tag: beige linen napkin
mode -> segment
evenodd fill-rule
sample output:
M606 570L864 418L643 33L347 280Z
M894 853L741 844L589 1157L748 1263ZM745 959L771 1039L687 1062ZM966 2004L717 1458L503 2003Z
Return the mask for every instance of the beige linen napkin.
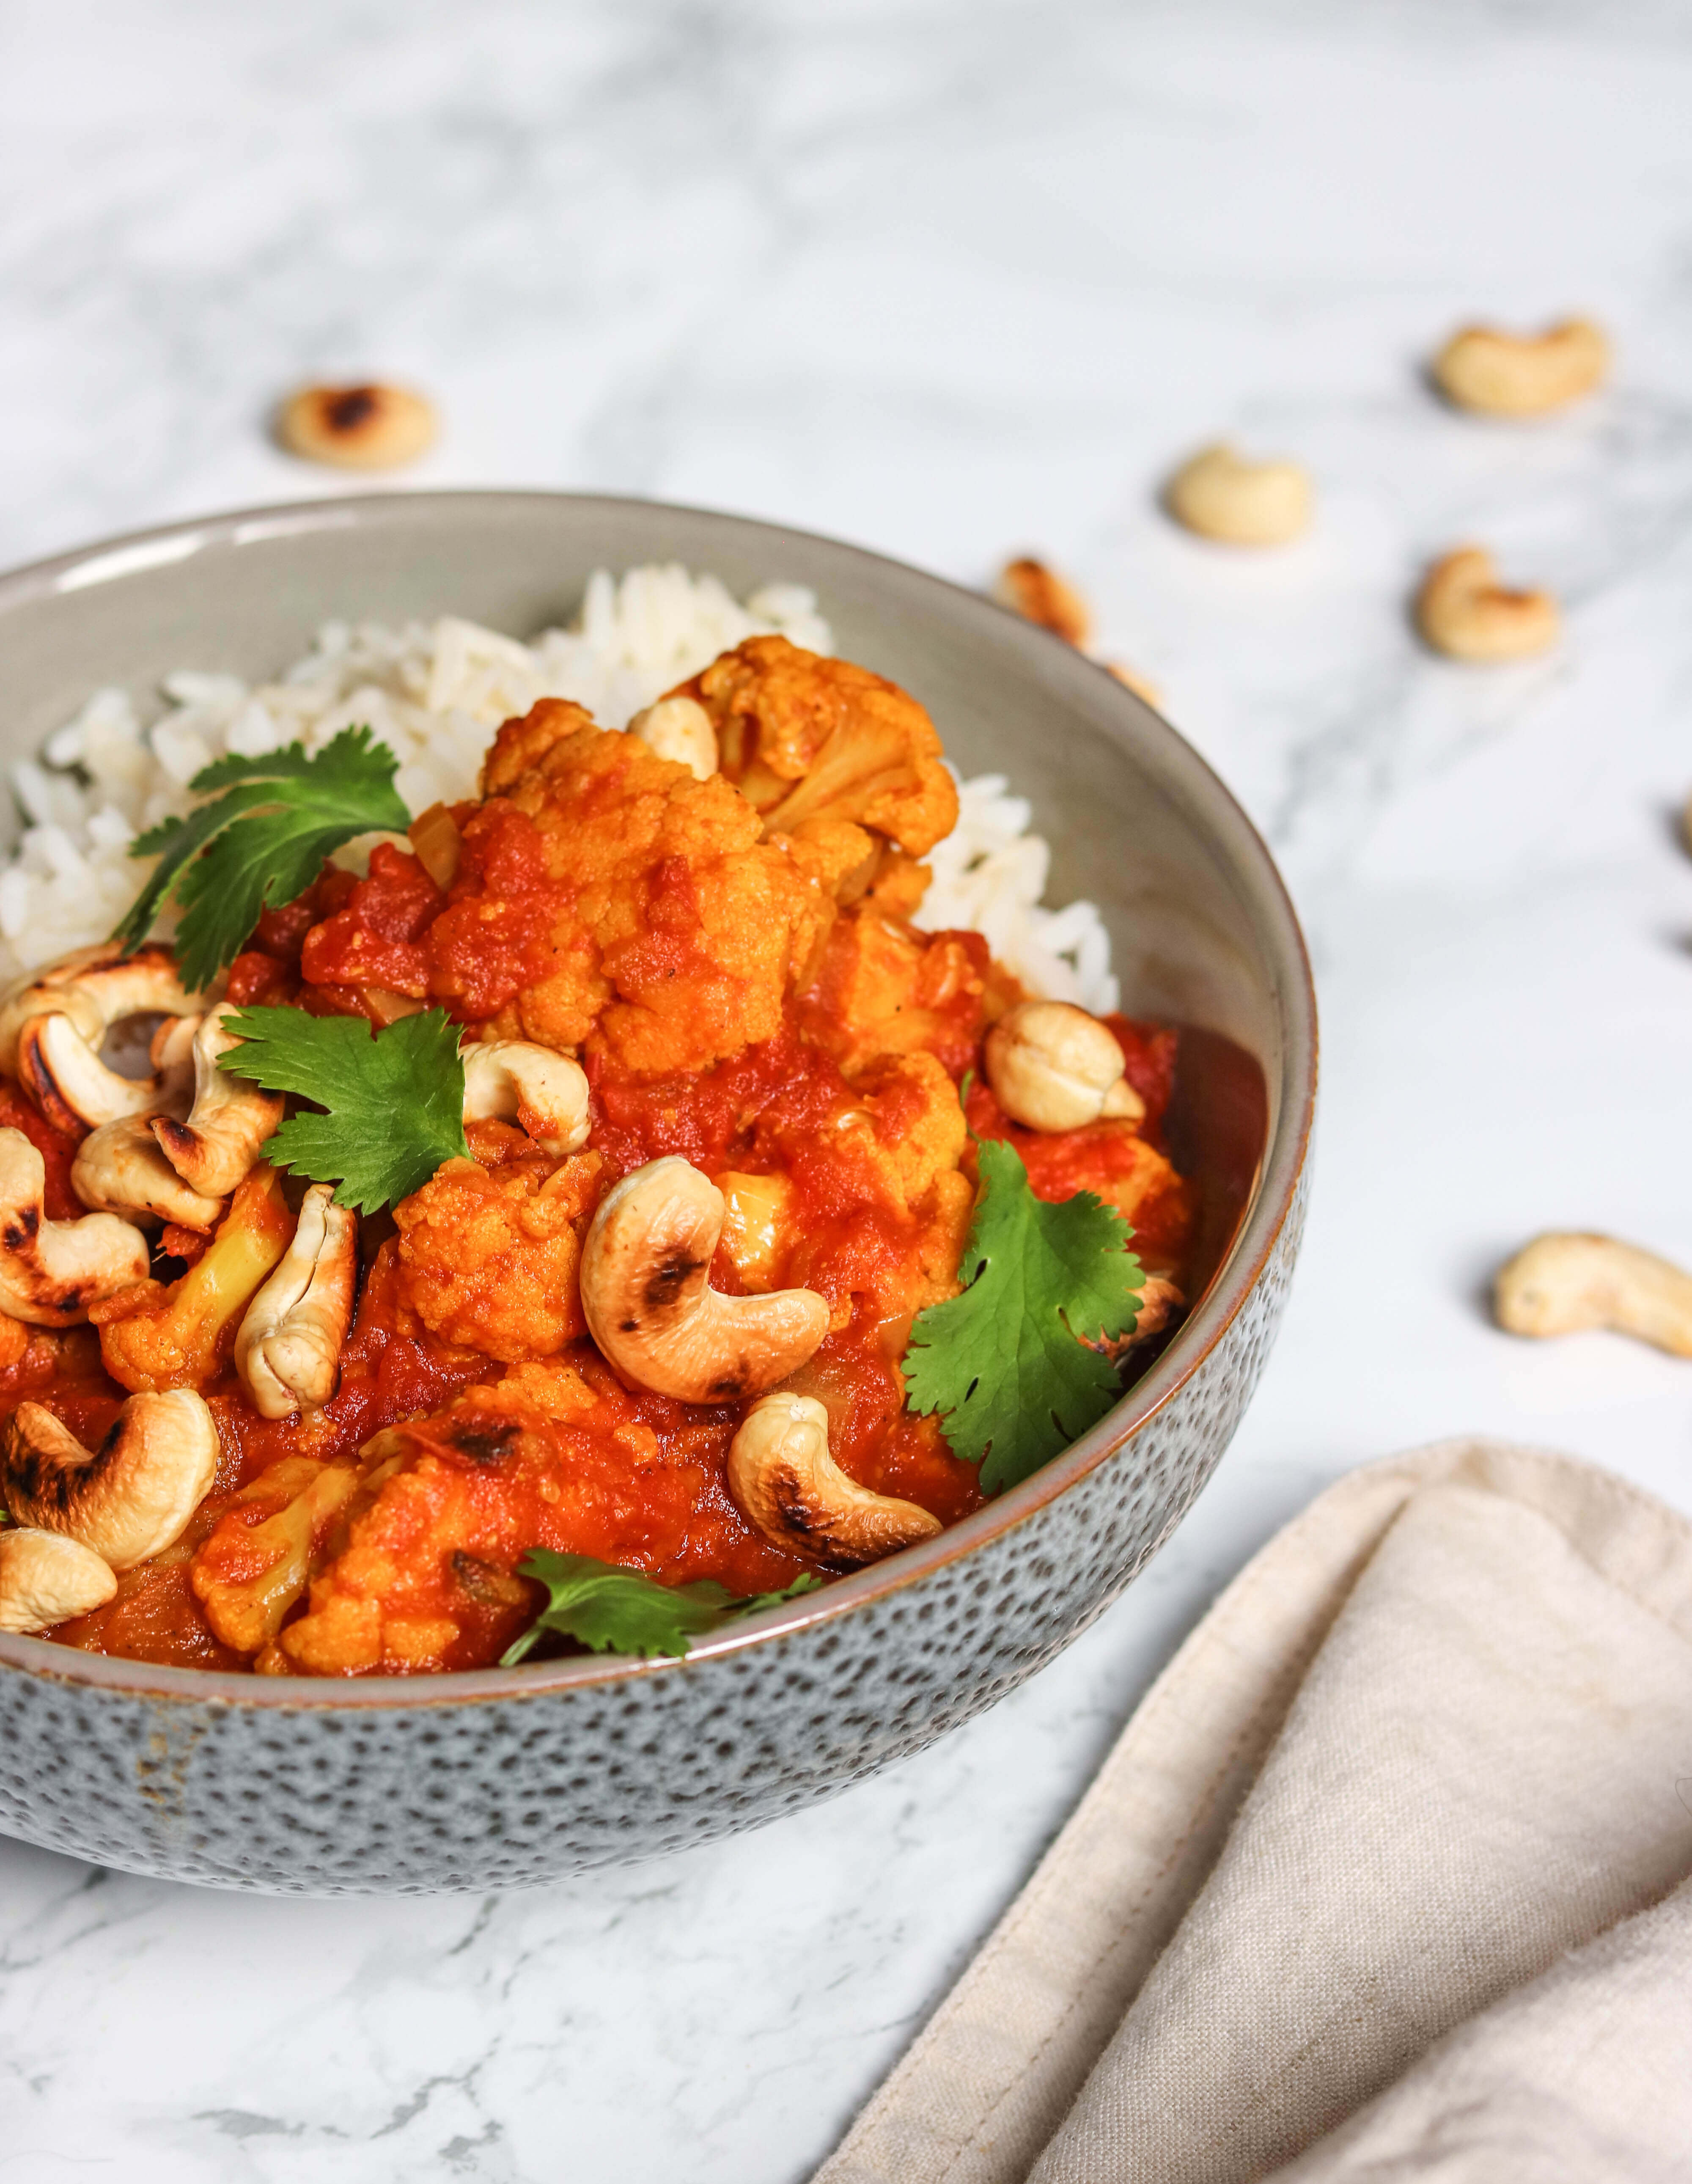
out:
M1621 1480L1556 1455L1462 1440L1371 1467L1339 1481L1265 1548L1223 1596L1146 1697L1085 1800L994 1935L816 2184L1225 2184L1283 2172L1300 2184L1341 2180L1692 2177L1692 1524Z

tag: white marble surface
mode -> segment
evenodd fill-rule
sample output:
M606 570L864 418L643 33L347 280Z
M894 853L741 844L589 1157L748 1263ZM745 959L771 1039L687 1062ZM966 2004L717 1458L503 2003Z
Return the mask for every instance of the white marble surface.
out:
M1692 1260L1686 1085L1692 1080L1692 872L1670 818L1692 783L1692 20L1678 7L1571 0L1350 9L1334 0L1182 10L1000 0L674 1L313 0L241 10L206 0L63 0L0 11L0 562L186 512L319 490L260 437L265 404L302 372L403 371L439 395L449 432L417 482L591 485L724 505L855 538L971 582L1025 543L1057 558L1267 830L1306 914L1325 1005L1326 1074L1310 1236L1285 1334L1238 1444L1187 1525L1134 1591L1055 1668L966 1732L826 1808L718 1850L507 1900L318 1905L225 1898L116 1876L0 1842L0 2181L181 2184L802 2178L883 2072L1031 1866L1158 1663L1250 1549L1342 1468L1419 1439L1479 1428L1578 1450L1692 1508L1692 1368L1602 1336L1529 1349L1489 1329L1477 1290L1500 1253L1541 1225L1602 1224ZM1417 360L1459 315L1597 312L1619 340L1618 384L1567 421L1517 431L1456 420L1424 393ZM1473 533L1567 602L1569 642L1546 664L1481 672L1432 662L1407 635L1402 604L1420 557ZM1316 534L1286 554L1238 559L1176 535L1154 510L1152 485L1173 456L1225 429L1309 460L1323 494Z

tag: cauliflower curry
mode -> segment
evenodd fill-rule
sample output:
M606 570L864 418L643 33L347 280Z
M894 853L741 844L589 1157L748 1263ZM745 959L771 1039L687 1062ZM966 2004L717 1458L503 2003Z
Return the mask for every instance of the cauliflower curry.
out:
M1176 1065L1173 1034L1028 996L972 932L922 930L923 857L955 823L958 800L927 713L904 692L862 668L754 637L616 733L554 699L498 730L476 801L432 811L373 849L363 878L329 864L297 900L268 910L210 991L186 992L169 947L92 950L37 978L0 1011L0 1624L97 1652L266 1674L359 1677L487 1667L533 1623L543 1592L520 1567L535 1549L590 1558L677 1587L710 1579L741 1600L857 1565L932 1534L981 1504L980 1470L908 1405L902 1364L916 1316L958 1295L984 1142L1014 1145L1040 1202L1088 1192L1129 1221L1147 1280L1137 1323L1108 1357L1155 1333L1179 1304L1192 1206L1159 1134ZM286 1101L220 1068L248 1008L365 1019L379 1034L439 1007L464 1040L464 1146L387 1211L358 1215L265 1159ZM113 1022L153 1019L150 1078L118 1078L99 1057Z

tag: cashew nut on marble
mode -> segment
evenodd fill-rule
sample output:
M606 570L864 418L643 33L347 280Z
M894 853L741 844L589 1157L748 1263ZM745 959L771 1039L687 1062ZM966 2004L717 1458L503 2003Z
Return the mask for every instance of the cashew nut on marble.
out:
M696 779L707 779L719 770L719 752L715 727L704 707L689 696L667 696L633 716L626 729L660 757L686 766Z
M1692 1274L1637 1246L1598 1234L1550 1233L1533 1240L1505 1264L1494 1279L1494 1310L1499 1324L1508 1332L1539 1339L1599 1328L1628 1334L1678 1356L1692 1357Z
M86 1041L97 1050L107 1030L125 1017L152 1012L174 1016L192 1013L203 1006L203 1000L182 988L170 950L159 944L149 944L130 956L116 943L104 943L76 952L11 991L0 1006L0 1068L16 1072L18 1040L24 1025L34 1017L54 1014L66 1016Z
M1439 558L1428 571L1416 596L1414 618L1428 644L1450 657L1473 663L1502 662L1537 655L1555 645L1560 632L1560 614L1554 597L1542 590L1513 591L1499 585L1494 558L1483 548L1465 546Z
M221 1448L216 1427L206 1401L192 1390L131 1395L98 1448L90 1451L47 1408L25 1400L0 1429L0 1498L18 1522L75 1539L120 1572L149 1559L177 1540L213 1483Z
M96 1212L69 1223L48 1221L44 1210L45 1169L42 1154L20 1131L0 1128L0 1311L32 1324L62 1328L86 1318L88 1306L146 1278L150 1260L147 1242L138 1228L111 1213Z
M749 1521L770 1542L787 1552L836 1566L856 1567L883 1557L941 1530L940 1520L916 1504L872 1492L849 1478L829 1454L827 1412L820 1401L778 1390L754 1404L732 1442L726 1473L731 1493Z
M118 1586L114 1571L100 1556L72 1539L42 1529L0 1528L0 1632L23 1634L39 1632L105 1605L114 1596Z
M265 1418L275 1419L328 1403L337 1390L340 1356L353 1315L358 1268L358 1219L351 1210L334 1205L331 1186L314 1184L303 1200L293 1240L280 1264L252 1300L237 1333L234 1354L237 1368L256 1409Z
M1144 1101L1125 1079L1122 1050L1107 1027L1077 1006L1056 1001L1027 1001L1012 1007L987 1034L983 1058L988 1081L1001 1108L1014 1121L1041 1132L1061 1132L1105 1118L1141 1119L1145 1112Z
M671 1156L648 1163L624 1178L602 1201L584 1241L579 1277L582 1310L593 1340L615 1370L637 1385L692 1403L726 1402L761 1394L809 1359L828 1330L829 1308L821 1295L800 1288L732 1298L709 1287L709 1271L726 1214L722 1192L686 1160Z
M560 1156L580 1149L590 1134L589 1089L586 1075L576 1060L545 1047L526 1041L497 1041L466 1048L462 1056L465 1072L464 1121L493 1119L516 1122L543 1150Z
M439 428L434 406L420 394L394 385L376 382L348 386L313 385L299 389L284 403L276 418L276 436L286 450L302 458L339 467L362 469L395 469L416 459L433 443Z
M1021 558L1006 564L996 582L993 593L1002 604L1077 647L1084 646L1090 633L1091 615L1086 601L1074 587L1047 566L1033 558Z
M203 1194L185 1183L161 1151L153 1134L154 1117L131 1114L94 1129L79 1147L71 1172L71 1185L84 1205L94 1211L114 1213L141 1225L171 1223L189 1229L209 1233L221 1217L226 1203L222 1196Z
M1289 542L1309 527L1314 498L1308 473L1297 463L1283 460L1250 461L1224 443L1199 450L1176 470L1165 489L1166 505L1177 521L1190 531L1211 540L1236 545L1269 546Z
M206 1012L193 1036L194 1097L185 1122L166 1114L154 1116L151 1128L161 1150L178 1175L195 1190L211 1197L227 1195L253 1167L261 1148L279 1126L284 1113L284 1098L219 1067L217 1058L242 1043L226 1029L226 1020L237 1011L226 1003Z
M1432 365L1433 379L1450 402L1466 410L1497 416L1523 417L1544 415L1569 404L1594 391L1607 376L1610 347L1603 331L1590 320L1575 318L1558 323L1535 335L1517 335L1485 325L1462 327L1441 348Z

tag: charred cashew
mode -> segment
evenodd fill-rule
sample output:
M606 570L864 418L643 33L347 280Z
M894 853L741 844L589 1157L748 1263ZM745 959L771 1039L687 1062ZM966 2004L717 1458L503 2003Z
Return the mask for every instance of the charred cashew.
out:
M96 1211L118 1214L141 1225L167 1222L201 1232L209 1231L223 1215L225 1199L197 1191L182 1180L161 1152L153 1135L155 1118L131 1114L93 1130L79 1148L71 1172L71 1184L84 1205Z
M314 1184L304 1195L292 1242L276 1269L253 1298L235 1337L236 1367L259 1415L274 1420L328 1403L337 1390L339 1358L353 1313L358 1264L357 1214L332 1202L331 1186Z
M986 1075L999 1104L1012 1120L1042 1132L1055 1133L1078 1128L1102 1118L1141 1119L1146 1112L1143 1100L1126 1081L1121 1048L1107 1027L1078 1007L1060 1001L1030 1001L1016 1005L989 1031L983 1050Z
M1692 1357L1692 1275L1647 1251L1600 1234L1552 1233L1536 1238L1505 1264L1494 1279L1494 1309L1499 1325L1511 1333L1540 1339L1591 1329L1605 1329L1634 1336L1678 1356Z
M43 1326L64 1327L86 1318L87 1306L147 1277L149 1258L146 1240L136 1227L109 1212L94 1212L72 1222L49 1222L44 1212L45 1169L42 1154L20 1131L0 1128L0 1310L17 1319Z
M584 1241L579 1276L582 1304L591 1334L610 1364L635 1384L687 1402L725 1402L760 1394L810 1358L828 1330L830 1313L823 1297L804 1288L734 1298L710 1289L708 1272L726 1219L723 1194L693 1165L673 1155L648 1163L626 1176L601 1202Z
M161 1151L181 1179L206 1197L220 1197L228 1195L252 1168L261 1148L279 1126L284 1112L284 1098L218 1067L218 1057L242 1043L225 1028L235 1007L226 1003L207 1011L193 1036L194 1097L186 1122L166 1114L154 1116L151 1128Z
M19 1036L27 1021L46 1015L65 1015L89 1044L97 1050L105 1032L124 1017L142 1013L188 1014L203 1006L202 999L182 988L170 950L159 944L149 944L129 957L116 943L106 943L76 952L12 991L0 1007L0 1068L16 1072Z
M298 390L284 403L276 418L276 436L286 450L302 458L339 467L382 469L402 466L420 456L435 441L438 428L434 406L420 394L391 384L371 383L352 386L314 385Z
M523 1041L498 1041L465 1049L462 1056L465 1070L464 1120L514 1120L545 1150L560 1156L581 1149L589 1134L588 1083L583 1070L572 1058L532 1043Z
M20 1523L75 1539L120 1572L159 1554L179 1538L213 1483L221 1448L216 1427L206 1401L191 1390L131 1395L97 1450L89 1451L43 1406L26 1400L0 1429L0 1497Z
M1577 318L1562 321L1534 336L1515 335L1491 326L1475 325L1459 329L1439 352L1431 368L1437 384L1452 404L1471 410L1503 417L1546 415L1594 391L1606 376L1611 352L1603 330L1589 320Z
M1500 662L1541 653L1557 642L1561 619L1554 597L1541 590L1512 591L1500 586L1493 558L1484 549L1466 546L1446 554L1431 565L1414 603L1416 621L1425 639L1434 649L1451 657L1475 663Z
M1181 465L1169 480L1165 496L1169 512L1185 527L1206 538L1230 544L1266 546L1287 543L1305 531L1311 518L1313 498L1310 476L1301 466L1289 460L1250 461L1225 443L1202 448Z
M632 716L626 732L643 742L658 756L687 766L696 779L707 779L719 770L719 751L715 727L708 712L697 700L683 694L664 698Z
M1084 646L1090 632L1091 616L1088 604L1077 589L1056 572L1038 560L1026 557L1008 562L995 583L994 594L1002 604L1077 647Z
M829 1454L827 1412L815 1398L782 1392L768 1394L753 1406L732 1442L727 1468L729 1488L742 1513L763 1536L784 1552L833 1565L857 1566L877 1560L942 1530L939 1520L914 1503L876 1494L849 1479Z
M103 1606L115 1596L118 1580L111 1567L96 1552L64 1535L41 1529L0 1529L0 1632L25 1634L42 1631Z

